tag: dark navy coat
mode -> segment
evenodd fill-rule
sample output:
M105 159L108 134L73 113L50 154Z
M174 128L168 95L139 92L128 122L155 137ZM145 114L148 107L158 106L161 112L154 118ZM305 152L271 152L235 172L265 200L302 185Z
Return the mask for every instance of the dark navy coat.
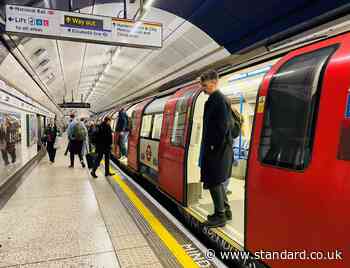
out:
M111 150L112 142L112 131L111 126L104 122L98 126L98 128L96 136L96 151L101 152L108 152Z
M204 184L204 188L211 188L225 181L231 176L233 155L232 145L233 141L230 137L229 125L230 115L228 100L220 91L215 91L208 99L205 105L204 112L203 125L202 146L203 154L200 162L201 170L201 179Z

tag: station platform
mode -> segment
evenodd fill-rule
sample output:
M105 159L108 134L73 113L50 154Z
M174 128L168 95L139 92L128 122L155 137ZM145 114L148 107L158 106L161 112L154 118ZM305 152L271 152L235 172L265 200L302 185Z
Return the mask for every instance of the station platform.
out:
M65 147L63 143L60 150L58 149L55 163L51 164L48 160L46 155L37 165L26 173L23 181L17 184L16 189L13 194L0 209L0 267L137 267L217 267L222 265L214 260L210 262L206 261L204 255L205 247L195 242L173 223L164 223L165 218L161 211L155 212L145 203L140 199L140 194L127 184L120 171L114 166L112 171L117 175L108 178L104 177L102 167L97 172L98 178L94 179L90 177L88 170L81 167L76 158L75 169L68 168L69 162L69 156L64 156L63 152ZM189 248L194 255L185 250Z

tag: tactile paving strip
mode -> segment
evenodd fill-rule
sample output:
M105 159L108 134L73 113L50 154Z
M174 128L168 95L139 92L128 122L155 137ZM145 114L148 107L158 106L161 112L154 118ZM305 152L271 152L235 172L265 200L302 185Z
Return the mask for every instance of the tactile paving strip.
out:
M110 180L111 185L112 185L114 190L117 194L120 200L127 209L141 231L154 251L157 252L157 256L165 268L166 267L181 267L181 266L171 252L167 248L158 236L154 233L149 225L135 207L130 201L124 193L117 184Z
M197 247L193 243L176 225L172 222L149 200L131 183L125 177L124 173L117 168L115 169L121 177L125 179L124 182L126 182L128 186L138 197L143 203L154 215L174 237L178 242L182 246L186 245L190 245L193 250L194 248L196 252L202 252L200 259L205 259L204 253ZM150 229L147 223L138 212L137 210L129 200L124 193L114 181L113 179L109 179L110 184L111 184L125 206L129 208L132 212L133 218L134 216L139 220L137 220L140 225L145 226L146 234ZM151 236L147 237L150 242L157 251L162 249L166 251L174 258L163 243L156 234L151 231ZM166 255L164 256L157 256L161 259L162 263L166 260L169 262L170 255ZM205 267L217 267L211 262L210 265ZM173 265L179 265L175 259L176 264ZM175 267L173 266L167 266L165 267Z

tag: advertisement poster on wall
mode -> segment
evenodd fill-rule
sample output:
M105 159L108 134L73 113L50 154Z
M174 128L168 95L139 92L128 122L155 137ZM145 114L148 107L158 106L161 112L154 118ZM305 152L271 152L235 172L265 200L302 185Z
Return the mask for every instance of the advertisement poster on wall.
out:
M14 112L6 112L0 110L0 149L1 153L0 162L0 185L14 171L21 165L21 152L22 148L21 143L22 134L21 129L21 114Z
M27 146L30 147L35 143L37 142L37 130L38 132L37 125L37 120L36 115L28 115L28 113L26 118L27 124Z

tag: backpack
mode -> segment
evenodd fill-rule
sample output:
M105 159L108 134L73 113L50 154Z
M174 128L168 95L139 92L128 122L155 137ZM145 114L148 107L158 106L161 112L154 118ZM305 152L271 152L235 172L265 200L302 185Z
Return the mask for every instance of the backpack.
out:
M90 141L92 144L96 144L98 139L99 131L99 126L95 126L95 128L91 130L90 131Z
M237 138L240 134L242 125L244 120L243 121L243 116L234 108L228 103L227 103L230 114L229 124L229 128L231 136L233 139Z
M78 122L74 125L73 130L73 135L74 139L78 141L82 141L85 140L86 136L85 130L81 122Z

